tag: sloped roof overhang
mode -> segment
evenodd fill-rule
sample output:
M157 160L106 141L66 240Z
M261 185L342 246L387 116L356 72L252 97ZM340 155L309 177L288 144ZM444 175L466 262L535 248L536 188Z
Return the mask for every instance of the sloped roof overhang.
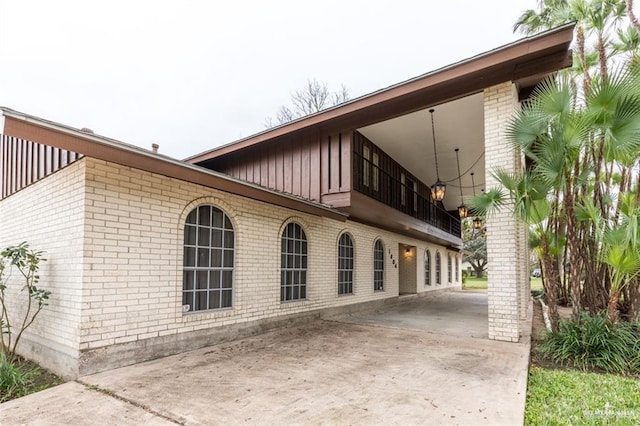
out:
M219 173L108 138L83 131L54 122L12 110L8 108L0 107L0 117L4 122L3 134L70 151L89 157L130 167L185 181L298 211L342 221L346 220L349 215L335 209L291 195L278 192L232 178L226 175Z
M281 138L339 131L359 128L406 114L449 100L479 92L488 87L508 81L517 82L525 88L532 87L548 75L572 65L572 54L569 47L573 37L574 24L567 25L529 37L375 92L323 111L259 133L232 143L212 149L185 159L189 163L198 164L263 143Z

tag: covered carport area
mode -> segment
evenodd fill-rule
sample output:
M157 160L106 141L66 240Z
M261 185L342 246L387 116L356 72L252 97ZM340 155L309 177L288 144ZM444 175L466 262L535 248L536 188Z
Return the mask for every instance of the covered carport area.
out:
M98 418L105 424L399 424L513 425L523 423L529 343L507 343L486 339L487 294L452 291L426 297L414 296L397 299L397 304L372 312L332 317L293 327L287 327L256 336L89 376L0 405L0 421L4 424L72 424Z
M518 174L525 166L525 158L508 142L507 131L509 120L522 101L530 97L536 85L559 70L572 65L570 46L573 36L573 25L567 25L499 48L381 91L386 99L378 104L376 111L389 117L355 129L388 154L420 181L428 185L440 182L446 184L446 193L440 204L449 213L457 216L459 206L471 196L498 185L493 175L495 169ZM521 337L521 327L527 316L530 303L530 289L528 255L528 231L525 225L516 221L510 205L484 219L489 273L487 315L485 338L518 343ZM425 232L421 238L441 244L446 239ZM461 250L449 241L449 248ZM407 225L405 232L416 231ZM409 286L405 294L414 288Z
M488 338L488 295L486 291L452 290L419 295L401 296L396 304L379 310L360 312L332 318L336 321L395 329L401 329L443 335L484 339Z

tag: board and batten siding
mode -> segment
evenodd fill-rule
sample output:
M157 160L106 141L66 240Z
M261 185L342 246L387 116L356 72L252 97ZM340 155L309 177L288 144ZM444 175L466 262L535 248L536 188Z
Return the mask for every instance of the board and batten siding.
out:
M74 152L2 134L0 138L0 200L7 197L35 182L78 160L83 156Z
M351 132L326 135L319 138L307 138L302 140L292 139L273 144L264 144L236 153L231 154L211 162L213 169L239 179L260 185L267 188L291 194L321 203L324 195L351 192Z

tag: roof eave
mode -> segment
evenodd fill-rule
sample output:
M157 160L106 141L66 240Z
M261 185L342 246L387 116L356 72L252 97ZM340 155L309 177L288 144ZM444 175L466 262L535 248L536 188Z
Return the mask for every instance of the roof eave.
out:
M198 184L298 211L342 221L346 220L349 215L325 205L269 189L233 178L227 175L127 144L99 135L87 133L77 129L0 106L1 115L4 121L3 134L75 152L90 157Z

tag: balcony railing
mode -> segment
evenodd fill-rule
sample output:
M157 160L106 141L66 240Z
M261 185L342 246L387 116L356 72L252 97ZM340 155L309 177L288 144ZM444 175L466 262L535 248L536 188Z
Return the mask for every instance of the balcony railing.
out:
M403 169L396 163L391 167L393 174L385 170L380 166L365 158L360 154L354 151L354 177L353 181L355 190L386 205L455 236L460 237L461 233L460 220L435 204L430 195L429 188ZM382 163L389 165L388 160Z

